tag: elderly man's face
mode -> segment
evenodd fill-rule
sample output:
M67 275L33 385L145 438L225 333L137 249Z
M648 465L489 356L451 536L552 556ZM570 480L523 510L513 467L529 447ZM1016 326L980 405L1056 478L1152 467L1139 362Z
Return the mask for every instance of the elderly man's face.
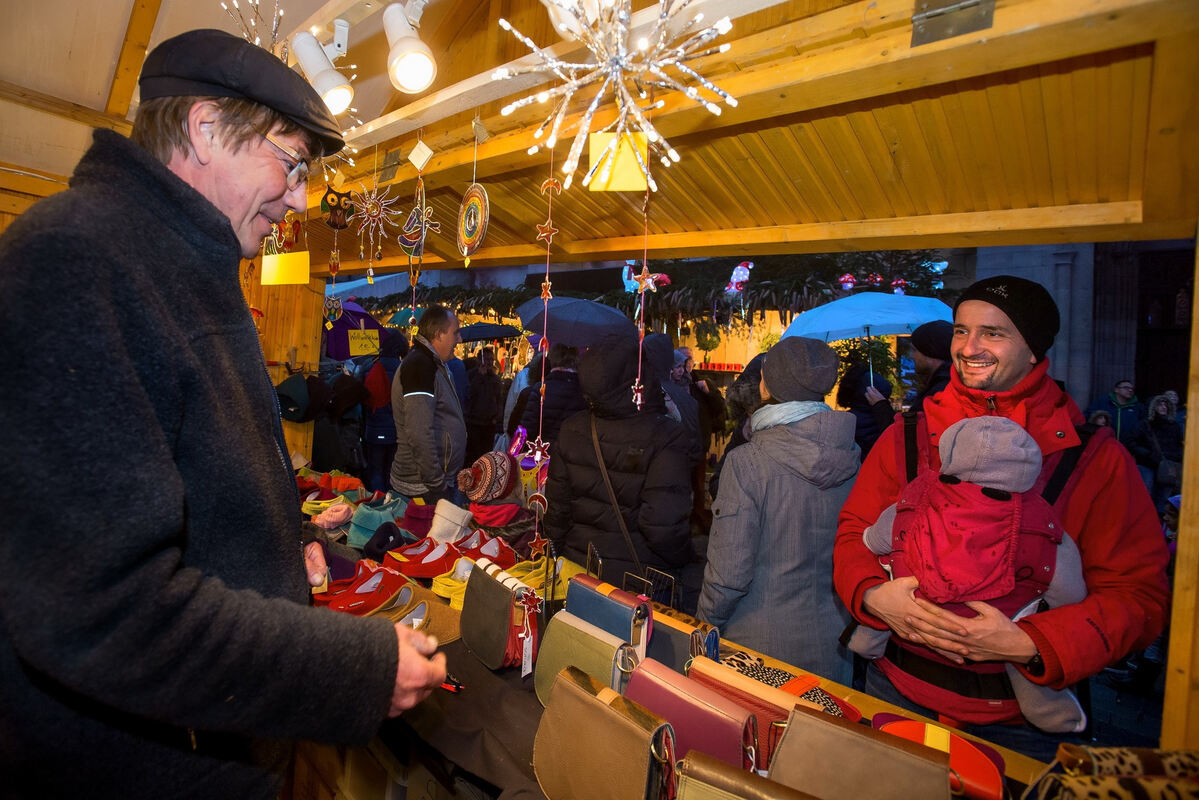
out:
M302 137L298 133L286 134L271 133L276 144L261 136L253 137L236 152L223 143L218 142L213 149L213 156L210 167L215 171L206 196L229 220L239 241L243 258L252 258L259 250L264 237L270 232L271 223L282 221L288 208L299 213L305 211L307 183L301 180L294 188L288 188L288 175L297 162L295 155L307 159Z
M1001 392L1010 390L1031 372L1036 362L1032 351L1009 317L995 305L979 300L967 300L958 306L955 316L951 353L954 365L964 385L970 388Z

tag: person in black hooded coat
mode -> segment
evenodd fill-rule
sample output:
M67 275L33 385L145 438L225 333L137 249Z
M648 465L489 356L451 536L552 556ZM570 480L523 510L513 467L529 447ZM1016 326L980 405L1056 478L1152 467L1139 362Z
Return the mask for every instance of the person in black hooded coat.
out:
M580 360L579 379L589 410L572 415L563 424L551 453L546 493L548 508L545 517L546 534L558 553L580 564L585 563L588 545L593 543L603 562L601 578L620 587L624 572L637 572L628 547L615 517L609 494L596 459L591 427L593 416L604 462L640 563L681 577L683 567L695 561L688 523L691 506L689 477L691 448L681 424L666 416L663 395L652 376L657 374L657 367L644 365L641 381L647 385L641 410L634 405L632 386L637 376L638 344L636 337L608 336L593 344Z
M882 376L871 372L867 363L859 363L847 369L841 379L836 398L837 404L852 413L857 421L855 439L861 450L861 459L865 459L871 448L891 422L895 413L888 400L892 392L892 384ZM874 393L867 392L872 386Z

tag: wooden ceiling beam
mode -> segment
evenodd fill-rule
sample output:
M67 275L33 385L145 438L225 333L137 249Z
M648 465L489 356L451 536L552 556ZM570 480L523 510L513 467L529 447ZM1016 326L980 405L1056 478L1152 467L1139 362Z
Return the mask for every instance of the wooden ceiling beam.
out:
M111 85L105 109L107 114L124 117L128 114L132 98L161 5L161 0L135 0L132 9Z
M969 246L981 235L993 235L1010 245L1034 231L1068 232L1073 236L1086 238L1086 230L1107 226L1134 226L1142 223L1141 204L1138 200L1111 203L930 215L899 218L770 226L708 231L627 236L596 240L572 240L565 247L575 260L622 256L648 245L649 252L677 257L723 254L734 252L753 254L776 252L821 252L837 250L890 249L890 242L923 242L922 247Z
M130 122L122 117L99 111L2 80L0 80L0 99L76 122L94 128L106 128L125 135L130 133L132 126Z
M24 167L19 165L0 162L0 190L34 196L36 198L48 196L68 188L67 177Z

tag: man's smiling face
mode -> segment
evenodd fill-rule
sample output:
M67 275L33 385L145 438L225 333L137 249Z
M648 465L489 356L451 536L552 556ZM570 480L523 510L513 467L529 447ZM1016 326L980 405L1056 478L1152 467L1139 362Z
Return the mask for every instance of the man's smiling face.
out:
M953 363L964 385L970 388L999 392L1010 390L1030 373L1037 360L1025 340L1008 316L996 306L979 300L968 300L959 305L955 314L954 331L951 349Z

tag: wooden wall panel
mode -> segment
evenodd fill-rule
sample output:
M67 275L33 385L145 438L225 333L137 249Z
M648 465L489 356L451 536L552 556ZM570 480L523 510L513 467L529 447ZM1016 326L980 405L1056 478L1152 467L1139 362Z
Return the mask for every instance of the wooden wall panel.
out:
M314 278L307 285L263 286L259 283L260 275L258 261L242 263L242 285L248 304L265 315L259 322L260 340L273 384L277 384L288 376L287 362L291 361L293 367L316 373L319 366L321 335L323 318L324 279ZM306 458L312 457L313 422L297 423L284 420L283 427L290 454L298 452Z

